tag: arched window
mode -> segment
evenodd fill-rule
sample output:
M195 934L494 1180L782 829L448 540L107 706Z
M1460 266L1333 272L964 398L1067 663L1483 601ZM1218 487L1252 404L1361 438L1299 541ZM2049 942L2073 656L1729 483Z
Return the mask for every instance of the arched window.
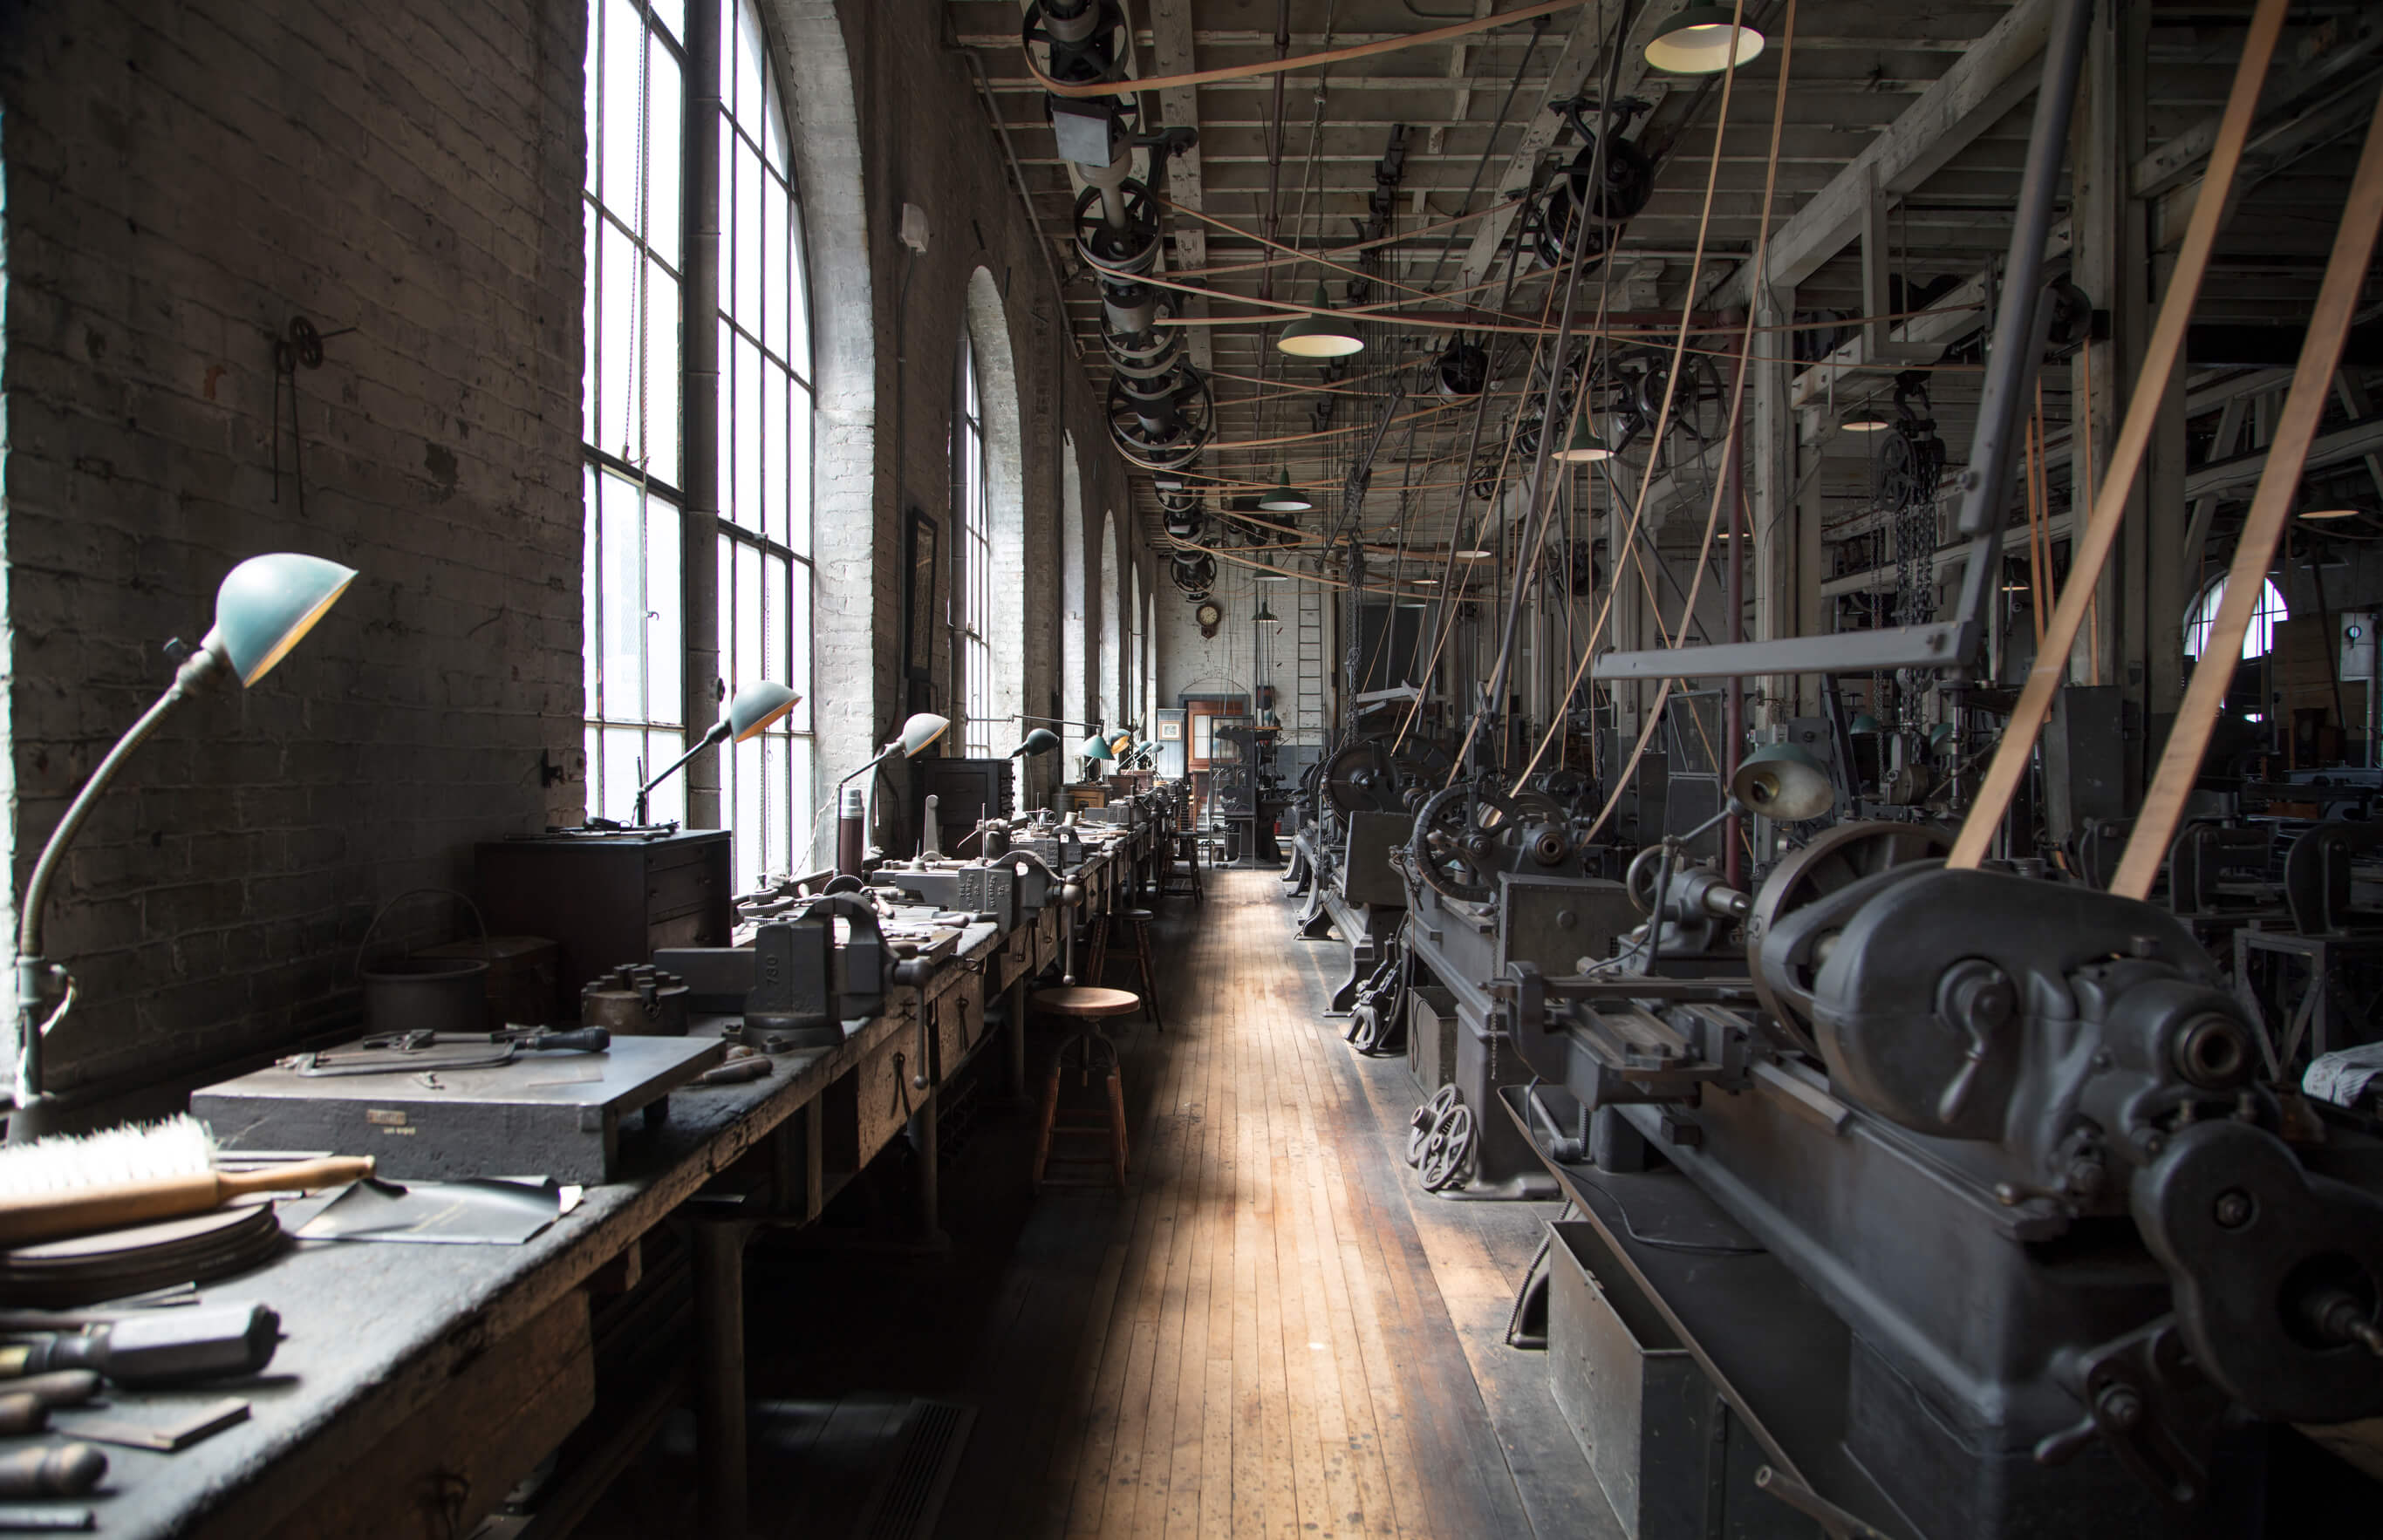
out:
M1114 512L1105 511L1102 521L1100 627L1100 711L1104 728L1114 729L1122 718L1121 671L1120 576Z
M781 90L762 16L751 0L690 7L666 0L591 0L587 68L586 393L588 811L626 814L640 769L674 759L686 746L685 686L725 699L758 680L783 683L807 697L792 713L720 755L718 806L690 805L687 781L675 778L656 794L652 815L733 828L738 881L808 866L812 775L810 651L812 494L812 353L802 222ZM710 568L713 612L682 615L688 572ZM681 80L686 59L718 56L717 101ZM717 153L717 178L683 185L687 146ZM688 507L703 517L706 549L685 539ZM716 240L715 266L680 260ZM690 675L690 659L717 676ZM716 198L695 189L716 179Z
M1084 512L1079 463L1071 434L1062 436L1062 621L1060 628L1062 668L1062 713L1071 728L1081 729L1086 724L1090 707L1087 696L1087 598ZM1071 753L1075 739L1068 738Z
M958 346L958 378L951 450L959 535L957 550L955 622L957 630L965 751L970 757L989 757L994 753L990 632L992 551L987 460L981 382L974 348L964 328Z
M2244 661L2263 657L2273 647L2275 624L2290 618L2283 596L2272 581L2263 580L2261 596L2244 634L2241 656ZM2226 580L2222 576L2207 585L2190 609L2184 631L2184 649L2187 657L2198 659L2205 648L2224 596Z

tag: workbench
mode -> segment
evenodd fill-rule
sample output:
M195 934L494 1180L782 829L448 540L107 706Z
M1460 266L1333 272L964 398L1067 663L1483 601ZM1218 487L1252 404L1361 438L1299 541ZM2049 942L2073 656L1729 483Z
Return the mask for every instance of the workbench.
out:
M1006 992L1012 1024L1022 1024L1025 982L1061 955L1063 910L1049 906L1006 935L983 921L967 926L954 956L920 989L901 989L836 1047L774 1055L774 1073L758 1082L677 1090L662 1126L624 1142L624 1179L587 1189L579 1205L522 1247L298 1241L273 1263L204 1288L210 1305L263 1301L280 1313L284 1339L266 1374L248 1382L210 1382L183 1392L107 1392L114 1418L161 1423L175 1410L231 1394L252 1402L251 1418L174 1455L108 1447L109 1475L88 1501L106 1536L446 1535L484 1512L590 1413L596 1392L588 1315L591 1286L617 1289L635 1277L641 1238L677 1215L688 1223L695 1287L694 1366L659 1386L650 1422L609 1439L616 1466L634 1457L682 1387L692 1387L698 1418L704 1534L742 1534L745 1513L742 1250L758 1228L804 1225L906 1127L920 1142L923 1229L934 1233L934 1090L993 1035L985 1003ZM1079 876L1086 916L1106 906L1131 878L1132 841L1119 840L1089 857ZM1023 1090L1022 1031L1009 1030L1011 1090ZM923 1044L931 1078L923 1091L910 1083ZM57 1436L72 1437L75 1413L59 1413Z

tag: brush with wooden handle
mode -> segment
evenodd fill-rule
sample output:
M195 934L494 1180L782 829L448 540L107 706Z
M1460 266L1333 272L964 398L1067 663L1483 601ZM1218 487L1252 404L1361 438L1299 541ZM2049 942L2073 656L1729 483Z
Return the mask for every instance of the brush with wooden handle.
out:
M311 1191L371 1177L376 1165L371 1157L329 1157L236 1173L216 1170L213 1140L204 1126L185 1115L163 1123L0 1149L0 1247L16 1246L205 1213L241 1196L279 1191Z

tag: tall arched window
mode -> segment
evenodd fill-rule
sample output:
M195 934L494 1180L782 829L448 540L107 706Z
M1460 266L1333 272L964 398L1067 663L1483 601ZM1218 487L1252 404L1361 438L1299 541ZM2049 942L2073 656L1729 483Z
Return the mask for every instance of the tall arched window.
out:
M812 768L810 704L812 358L802 226L778 76L761 16L752 0L687 6L671 0L591 0L588 53L586 448L589 812L627 813L639 769L675 759L687 741L683 680L722 699L764 678L789 685L807 698L792 713L720 755L718 820L734 830L738 881L808 866ZM682 617L688 572L710 567L714 612ZM686 782L673 779L655 796L653 817L686 818ZM717 157L717 175L684 179L688 144ZM689 89L681 77L688 60L717 56L717 78ZM680 261L716 241L716 265Z
M1103 727L1113 730L1122 720L1121 669L1120 573L1114 512L1105 511L1101 523L1102 532L1099 650L1100 667L1099 697Z
M1071 727L1083 728L1091 707L1087 695L1088 653L1086 649L1088 617L1084 512L1079 464L1071 434L1062 436L1062 611L1060 631L1062 668L1062 714Z
M2289 618L2287 604L2273 581L2263 581L2261 594L2244 635L2240 657L2245 661L2264 657L2272 648L2275 624ZM2198 659L2205 648L2225 593L2226 582L2222 576L2207 585L2190 609L2184 633L2184 650L2188 658Z
M981 379L974 347L964 328L958 346L958 376L951 450L959 534L954 578L957 600L955 609L965 753L972 757L988 757L995 753L990 633L992 548L988 464Z

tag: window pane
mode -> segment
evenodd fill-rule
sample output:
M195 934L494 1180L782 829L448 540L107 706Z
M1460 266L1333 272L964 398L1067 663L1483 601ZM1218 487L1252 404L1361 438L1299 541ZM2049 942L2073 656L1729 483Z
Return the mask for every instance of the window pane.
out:
M762 336L766 345L782 360L788 359L789 273L787 202L784 186L770 179L762 189L770 203L760 221L764 230L763 298L766 326Z
M737 255L733 316L747 329L759 336L762 266L758 247L769 217L762 196L764 175L758 154L741 137L735 142L735 178L740 211L748 215Z
M777 87L774 70L765 74L765 107L760 135L768 166L781 176L788 175L787 146L784 123L784 106Z
M622 458L635 460L635 403L636 326L639 265L634 246L618 226L604 220L599 233L598 333L595 345L599 372L596 410L599 413L591 443Z
M807 694L809 683L796 680L789 671L788 643L789 611L789 561L772 555L763 561L761 663L763 676Z
M645 231L649 247L674 270L680 266L681 235L681 187L684 170L682 80L678 63L660 40L649 38L648 126L647 150L648 190Z
M583 655L597 660L597 665L584 670L584 715L592 720L602 717L600 627L601 612L599 598L601 591L598 535L600 524L598 474L591 467L583 469Z
M813 682L811 676L811 595L812 569L807 564L793 564L787 594L788 612L785 632L790 651L784 681L805 696L785 720L788 730L800 734L813 731Z
M764 397L762 413L764 462L762 473L762 532L769 538L784 541L787 526L788 456L787 376L776 364L762 364Z
M744 527L759 530L762 508L762 448L769 432L762 407L760 385L763 364L757 346L739 336L736 341L735 392L737 419L735 440L735 462L739 500L737 523Z
M602 78L603 150L599 171L599 196L608 208L634 228L639 216L637 179L641 154L637 142L643 115L639 109L645 28L632 0L605 0Z
M599 170L602 150L602 45L604 34L604 0L590 0L586 52L584 105L586 120L586 157L582 189L592 195L599 191Z
M683 723L682 669L684 637L680 556L681 526L679 510L659 498L647 499L644 564L645 611L643 615L648 678L646 695L648 721L673 725Z
M597 425L599 421L598 363L599 307L601 279L598 265L598 216L594 204L583 203L584 222L583 243L584 303L583 308L583 443L599 442Z
M804 253L802 216L797 203L789 206L792 260L796 265L788 301L790 318L787 359L798 375L808 381L812 377L812 366L807 271L803 266Z
M764 104L762 82L764 66L763 44L758 14L750 4L737 4L735 8L735 24L733 48L725 50L733 60L735 75L735 110L739 122L749 126L758 120ZM733 35L723 31L723 40Z
M685 36L685 0L651 0L650 8L655 18L669 30L673 38L683 40Z
M812 492L812 398L809 390L796 384L792 390L791 418L786 436L788 458L789 513L784 539L797 556L808 557L810 553Z
M735 670L732 684L739 687L764 676L762 635L763 631L762 554L759 548L743 541L735 541L735 618L730 646Z
M673 485L681 481L679 459L681 402L680 285L656 262L647 264L646 322L646 393L644 405L648 473Z
M644 711L643 659L645 611L641 499L636 486L617 476L599 474L599 582L602 620L599 683L600 713L608 720L641 720Z
M789 775L792 744L787 737L771 733L753 745L761 751L763 789L763 824L767 832L762 859L767 869L784 872L792 871L794 841L790 817Z
M735 136L729 118L723 114L718 122L720 190L718 261L720 265L717 290L724 312L733 283L738 251L737 234L750 216L736 204L733 177Z
M725 319L718 323L718 359L722 371L716 413L715 469L721 518L735 521L741 491L735 482L733 450L736 433L732 369L735 339Z

